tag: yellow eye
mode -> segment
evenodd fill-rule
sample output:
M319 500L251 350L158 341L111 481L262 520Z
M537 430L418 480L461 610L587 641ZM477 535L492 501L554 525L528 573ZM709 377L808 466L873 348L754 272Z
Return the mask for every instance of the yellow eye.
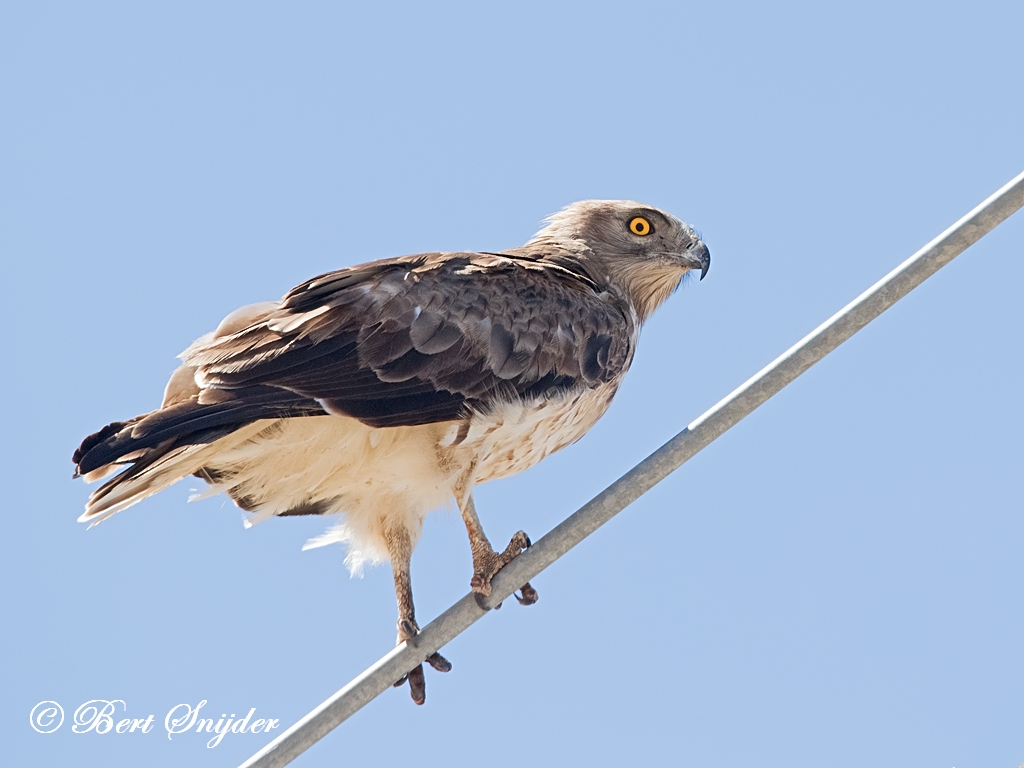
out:
M652 230L650 222L643 217L637 216L630 221L628 227L633 234L640 236L647 236Z

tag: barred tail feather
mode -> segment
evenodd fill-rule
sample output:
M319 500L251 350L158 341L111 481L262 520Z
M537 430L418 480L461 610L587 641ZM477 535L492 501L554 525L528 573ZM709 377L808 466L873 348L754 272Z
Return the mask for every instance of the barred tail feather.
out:
M270 420L261 420L246 424L236 429L226 428L210 430L201 435L188 435L188 442L173 438L151 448L124 456L85 475L85 479L108 474L121 464L133 461L133 465L111 479L91 494L84 512L77 520L92 526L185 478L199 471L219 454L236 446L266 428Z
M162 408L126 421L114 422L86 438L74 453L75 475L91 482L106 478L125 465L132 465L109 480L92 494L79 521L95 524L207 466L223 452L231 449L280 418L322 415L326 412L316 401L285 390L259 385L230 391L215 390L180 398L166 396Z

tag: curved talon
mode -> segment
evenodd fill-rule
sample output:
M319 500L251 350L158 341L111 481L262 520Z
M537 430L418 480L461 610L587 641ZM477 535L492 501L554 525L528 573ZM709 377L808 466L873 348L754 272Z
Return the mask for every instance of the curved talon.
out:
M478 592L474 592L474 597L479 607L485 611L496 610L500 610L503 604L503 600L492 607L486 606L486 599L487 595L484 595Z
M416 647L416 637L419 632L419 627L412 621L404 618L399 620L398 624L399 636L399 642L406 641L411 647Z
M516 532L502 556L503 558L508 557L508 560L514 559L523 550L531 546L531 542L528 536L524 531L521 530Z

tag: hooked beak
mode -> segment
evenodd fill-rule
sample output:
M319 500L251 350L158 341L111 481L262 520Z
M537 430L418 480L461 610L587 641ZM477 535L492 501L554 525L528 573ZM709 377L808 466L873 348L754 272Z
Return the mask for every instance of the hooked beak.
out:
M700 280L703 280L709 270L711 259L709 249L702 241L698 240L686 251L686 260L691 269L700 269Z

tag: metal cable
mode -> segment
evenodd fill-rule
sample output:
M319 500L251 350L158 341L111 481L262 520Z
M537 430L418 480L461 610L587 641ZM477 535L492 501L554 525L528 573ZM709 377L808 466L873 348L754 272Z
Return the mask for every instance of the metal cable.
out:
M1024 205L1024 177L1022 173L933 240L684 429L498 572L492 581L492 594L483 603L490 608L509 597L515 589L536 576L605 523L879 315ZM487 613L469 593L434 620L410 643L401 644L296 723L243 764L241 768L277 768L286 765L409 672Z

